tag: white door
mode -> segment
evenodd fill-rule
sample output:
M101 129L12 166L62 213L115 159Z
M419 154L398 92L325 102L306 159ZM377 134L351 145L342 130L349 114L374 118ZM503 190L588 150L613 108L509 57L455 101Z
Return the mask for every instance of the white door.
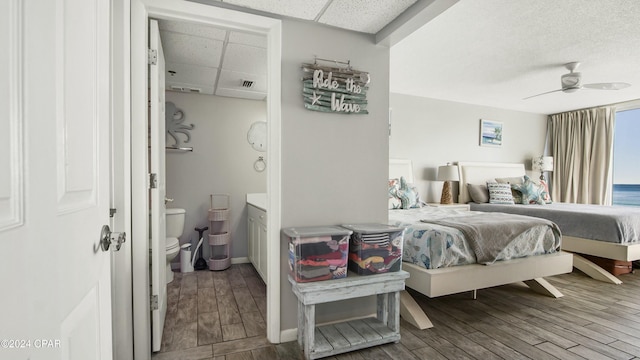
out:
M165 143L166 139L165 126L165 67L164 58L157 20L149 20L149 48L156 51L154 65L152 61L149 68L150 80L150 108L149 127L150 131L149 172L156 175L156 184L150 189L151 209L151 250L152 254L151 263L151 294L153 299L157 299L157 306L152 306L152 351L160 351L162 335L167 307L166 298L166 269L165 200L166 191L165 182Z
M109 222L110 177L109 173L110 77L109 0L4 0L0 7L0 107L6 110L0 137L0 253L3 257L0 272L3 294L0 298L0 337L0 359L112 359L110 265L111 250L105 252L100 245L101 227Z

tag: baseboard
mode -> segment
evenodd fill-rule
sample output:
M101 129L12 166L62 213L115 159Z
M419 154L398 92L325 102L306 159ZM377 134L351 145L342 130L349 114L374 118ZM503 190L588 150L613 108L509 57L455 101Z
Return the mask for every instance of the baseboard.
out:
M239 257L237 258L232 258L231 261L232 264L237 264L250 263L250 259L249 261L248 257Z
M294 329L290 329L282 330L280 336L280 342L283 343L287 342L296 341L297 339L297 328L292 328Z

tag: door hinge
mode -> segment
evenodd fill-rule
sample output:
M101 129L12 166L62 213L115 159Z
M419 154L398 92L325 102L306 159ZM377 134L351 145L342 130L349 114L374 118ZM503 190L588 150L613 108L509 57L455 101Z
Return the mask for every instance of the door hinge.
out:
M151 295L150 300L150 306L151 310L157 310L159 309L158 302L158 295Z
M153 173L150 173L149 176L149 188L152 189L156 189L158 185L158 183L157 174Z
M156 65L157 63L157 50L153 49L148 49L148 64L151 65Z

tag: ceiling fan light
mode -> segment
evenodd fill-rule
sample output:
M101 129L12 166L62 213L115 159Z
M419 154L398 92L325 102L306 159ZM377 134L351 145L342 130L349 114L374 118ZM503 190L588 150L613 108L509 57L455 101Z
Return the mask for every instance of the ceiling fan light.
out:
M581 88L579 87L571 87L563 89L563 92L567 93L571 93L575 92Z

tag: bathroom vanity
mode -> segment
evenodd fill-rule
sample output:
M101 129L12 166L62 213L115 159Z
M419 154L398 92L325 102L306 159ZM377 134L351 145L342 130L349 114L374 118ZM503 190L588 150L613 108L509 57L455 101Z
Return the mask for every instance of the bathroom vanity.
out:
M252 193L247 195L247 202L248 214L247 218L248 250L248 257L251 262L265 283L267 283L267 253L266 249L267 239L267 214L266 210L267 200L266 193Z

